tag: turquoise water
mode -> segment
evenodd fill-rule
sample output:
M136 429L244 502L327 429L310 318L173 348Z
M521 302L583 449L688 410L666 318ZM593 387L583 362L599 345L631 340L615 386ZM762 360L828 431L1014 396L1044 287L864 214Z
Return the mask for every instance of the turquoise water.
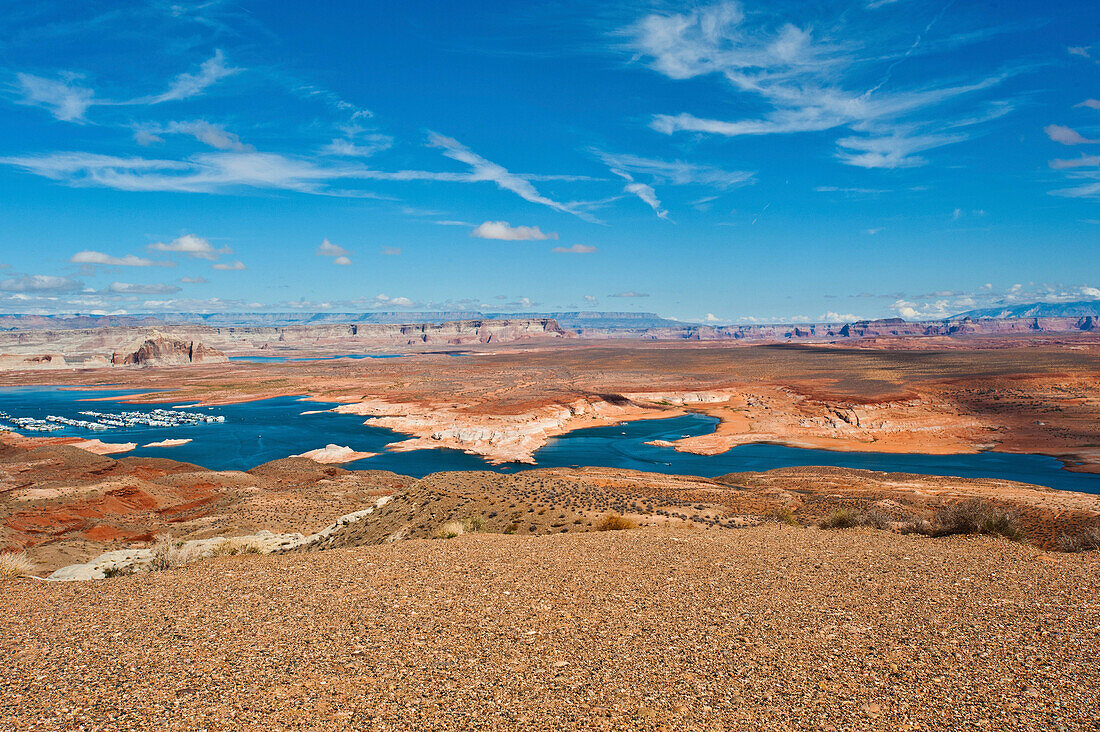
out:
M385 445L407 437L387 429L363 424L363 417L325 412L307 415L302 412L326 409L332 405L283 397L239 404L187 410L225 417L226 422L166 427L136 426L97 432L71 427L47 434L54 436L97 437L106 442L136 442L140 447L124 455L169 458L219 470L248 468L332 443L382 455L343 465L348 468L388 470L418 477L435 472L457 470L493 470L505 473L541 467L602 466L711 477L726 473L794 466L819 465L976 478L996 478L1100 494L1100 476L1066 471L1057 460L1046 456L993 453L970 455L933 455L833 452L772 445L743 445L720 455L700 456L644 444L654 439L670 440L712 432L718 420L700 415L639 421L579 430L554 439L535 454L536 466L512 463L493 467L478 457L449 449L385 452ZM42 387L0 388L0 410L16 417L43 418L48 415L87 419L78 412L89 410L111 413L150 410L167 405L134 405L117 401L91 402L83 400L107 397L118 398L138 392L65 390ZM178 447L148 448L141 445L170 438L192 438L192 442Z
M358 360L365 359L376 359L399 358L408 354L339 354L327 356L290 358L285 356L229 356L230 361L248 363L270 363L303 362L335 360L345 358Z

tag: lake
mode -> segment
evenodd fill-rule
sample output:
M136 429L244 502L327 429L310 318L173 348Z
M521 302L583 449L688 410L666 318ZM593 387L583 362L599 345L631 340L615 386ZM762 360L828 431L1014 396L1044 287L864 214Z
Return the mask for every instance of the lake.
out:
M515 463L493 466L478 457L450 449L385 452L385 445L407 437L388 429L363 424L363 417L329 412L302 414L334 406L286 396L240 404L198 408L179 403L189 411L225 417L225 422L164 427L137 425L97 432L70 426L44 435L96 437L106 442L136 442L140 447L124 455L169 458L218 470L242 470L332 443L381 455L342 466L351 469L379 469L420 477L437 471L488 470L511 472L541 467L601 466L710 477L732 472L765 470L781 467L819 465L951 476L1013 480L1067 490L1100 493L1100 475L1067 472L1056 459L1047 456L994 453L938 455L837 452L761 444L740 446L720 455L701 456L645 444L654 439L670 440L713 432L717 419L701 415L635 421L619 425L581 429L553 439L535 454L536 466ZM107 397L118 399L137 391L64 390L50 387L0 388L0 410L16 417L43 419L49 415L88 420L81 411L112 413L148 411L169 405L137 405L116 401L85 401ZM191 438L193 442L173 447L141 447L146 444L171 438Z

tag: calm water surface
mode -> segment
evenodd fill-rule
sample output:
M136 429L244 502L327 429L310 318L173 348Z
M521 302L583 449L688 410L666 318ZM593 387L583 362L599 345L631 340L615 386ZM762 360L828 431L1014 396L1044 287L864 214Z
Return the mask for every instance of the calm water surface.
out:
M673 440L712 432L718 420L700 415L636 421L613 426L582 429L554 439L535 454L536 466L513 463L493 466L475 456L449 449L385 452L385 445L408 438L391 430L363 424L363 417L326 412L303 414L334 405L282 397L253 402L188 410L225 416L226 422L172 427L135 426L96 432L68 427L47 435L97 437L107 442L137 442L139 447L126 455L169 458L219 470L241 470L332 443L382 455L343 465L351 469L380 469L419 477L434 472L454 470L493 470L506 473L540 467L600 466L712 477L732 472L794 466L821 465L963 477L1007 479L1068 490L1100 493L1100 476L1066 471L1057 460L1046 456L990 453L971 455L932 455L836 452L769 445L745 445L714 456L695 455L644 444L654 439ZM48 415L81 418L79 411L90 410L104 412L145 411L169 405L137 405L116 401L135 391L66 390L44 387L0 388L0 409L15 417L43 418ZM192 442L177 447L153 448L142 445L171 438L192 438ZM111 396L111 401L85 402Z

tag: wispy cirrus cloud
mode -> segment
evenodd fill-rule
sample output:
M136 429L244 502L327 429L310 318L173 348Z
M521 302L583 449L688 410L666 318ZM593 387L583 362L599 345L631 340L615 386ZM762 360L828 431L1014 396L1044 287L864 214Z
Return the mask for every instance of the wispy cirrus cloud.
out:
M79 85L79 75L65 74L56 80L25 73L17 73L16 80L21 97L17 101L21 104L40 107L49 111L57 120L80 123L86 122L85 114L88 108L94 104L95 90Z
M638 198L651 208L659 218L670 221L669 214L658 197L654 185L699 185L724 190L753 182L755 173L745 171L730 170L678 161L669 161L626 154L617 154L592 148L591 152L608 166L610 172L626 181L622 191ZM634 176L646 176L650 183L640 181Z
M134 101L138 103L158 104L166 102L187 99L203 93L206 89L219 81L240 71L240 69L231 67L226 64L223 52L219 48L211 58L203 62L196 73L182 73L174 80L165 92Z
M244 144L236 134L228 131L221 125L202 120L192 120L190 121L175 121L164 124L141 124L134 127L134 138L140 145L149 145L163 141L161 135L170 134L187 135L218 150L229 150L239 152L245 152L255 150L250 145Z
M597 247L588 245L574 244L568 247L559 246L553 248L552 252L559 253L584 254L594 253L598 251Z
M540 204L562 212L571 214L586 221L595 222L595 218L589 214L570 205L559 202L542 195L534 186L527 177L511 173L505 168L482 157L452 138L431 131L429 135L429 145L441 149L446 157L468 165L472 169L466 180L493 182L500 188L511 192L530 202Z
M125 106L156 105L166 102L187 99L201 94L210 86L240 70L226 65L222 51L217 49L213 57L202 63L197 73L182 73L173 80L168 89L161 93L124 100L113 100L96 97L95 90L83 84L81 74L64 72L55 79L22 72L15 74L16 89L19 94L18 103L47 109L57 120L79 123L85 123L87 110L94 106Z
M516 174L474 153L453 139L432 133L428 142L429 146L443 149L445 156L471 166L468 172L417 170L378 170L356 162L343 162L248 150L228 150L196 154L180 160L115 156L74 151L0 157L0 165L9 165L43 177L76 187L103 187L129 191L164 191L202 193L226 193L241 188L273 189L342 197L378 197L370 191L331 188L336 181L424 182L475 183L490 182L531 202L593 222L599 221L576 204L562 203L544 196L532 185L531 180L589 180L583 176Z
M811 23L803 27L769 18L766 13L747 14L739 3L728 0L681 13L651 13L622 31L630 49L653 70L671 79L684 80L713 74L722 76L735 94L756 98L769 107L762 116L731 121L703 118L687 112L654 115L650 127L667 135L684 131L726 136L789 134L844 129L857 134L842 138L837 156L841 162L861 167L893 168L923 165L928 161L913 154L969 138L969 133L934 134L945 122L961 127L996 118L1012 108L1002 103L996 111L968 119L945 116L939 109L950 102L994 87L1009 76L1003 72L970 82L894 90L892 80L895 66L913 54L940 17L936 16L899 55L880 54L878 81L867 82L869 54L858 54L860 44L848 39L830 39L826 32L817 37ZM915 120L917 114L935 114L938 119L922 122Z

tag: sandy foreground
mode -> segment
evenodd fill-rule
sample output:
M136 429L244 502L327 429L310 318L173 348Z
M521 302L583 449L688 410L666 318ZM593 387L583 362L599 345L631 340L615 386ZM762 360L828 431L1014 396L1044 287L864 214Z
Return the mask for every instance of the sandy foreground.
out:
M827 531L770 524L741 530L658 529L531 537L480 534L302 554L224 557L177 570L82 583L44 583L27 579L0 584L0 635L5 662L0 667L0 729L24 730L725 729L883 729L1100 730L1100 668L1094 655L1100 631L1100 555L1052 555L988 536L931 539L864 530Z

